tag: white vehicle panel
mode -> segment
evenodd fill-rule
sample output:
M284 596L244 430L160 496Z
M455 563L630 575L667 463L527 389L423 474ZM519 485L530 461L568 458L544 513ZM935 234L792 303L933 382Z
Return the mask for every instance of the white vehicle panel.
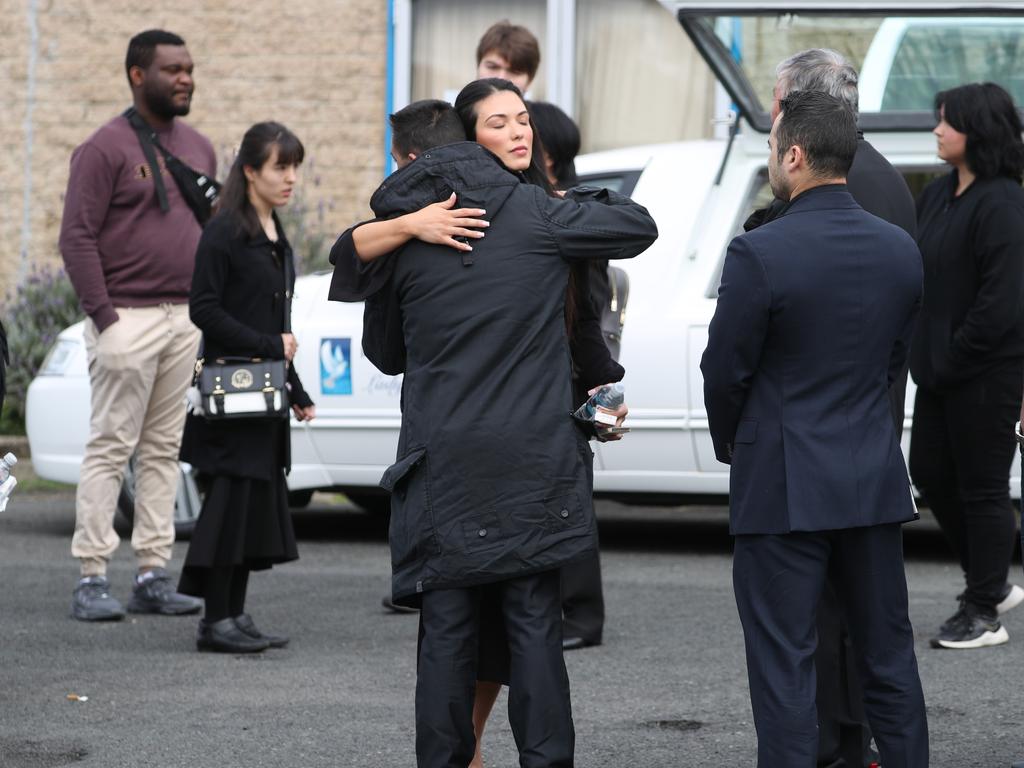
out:
M767 135L750 126L767 124L767 106L752 98L744 108L742 82L722 80L744 112L731 145L727 139L638 146L577 157L576 166L581 178L620 177L635 180L630 196L647 207L659 226L660 238L638 258L615 262L630 275L630 289L620 359L627 372L625 382L631 432L621 441L595 445L595 489L623 495L727 493L729 469L715 459L708 428L699 363L705 347L726 248L766 189ZM312 423L291 422L293 469L288 481L291 490L326 488L373 488L395 457L399 430L402 376L385 376L364 357L361 347L363 305L328 302L329 273L302 277L296 283L292 325L300 344L295 363L318 412ZM28 391L26 424L36 471L47 478L76 483L88 433L89 389L81 322L59 335L70 351L34 380ZM980 9L977 2L794 0L779 2L760 0L660 0L669 10L702 15L732 14L898 12L908 16L884 20L866 54L860 77L862 112L878 112L904 31L924 18L910 14L931 11L954 13ZM940 168L933 137L917 123L909 128L874 120L866 138L902 172L930 172ZM986 13L1024 10L1024 2L986 2ZM914 386L910 382L907 395L907 422L902 445L907 451ZM1020 456L1015 460L1010 493L1019 496ZM989 23L983 19L961 18L964 24Z

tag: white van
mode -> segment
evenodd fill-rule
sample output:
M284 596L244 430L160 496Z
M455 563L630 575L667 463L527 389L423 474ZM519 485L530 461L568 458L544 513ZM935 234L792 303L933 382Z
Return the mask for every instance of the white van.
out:
M972 14L975 2L841 2L822 0L779 2L664 2L675 14L724 87L736 110L729 138L629 148L579 157L576 166L583 182L615 187L648 207L661 229L658 241L643 255L619 264L629 273L630 287L620 362L625 366L630 434L620 442L595 445L595 491L635 503L671 501L694 494L727 494L728 468L716 461L708 431L699 363L713 312L725 249L751 211L769 200L766 171L768 116L776 63L797 50L816 46L837 47L861 68L861 126L870 142L918 188L942 169L935 152L931 98L904 99L909 88L919 94L947 87L964 72L972 79L1012 78L1007 87L1019 92L1018 66L1008 75L1003 58L990 53L1008 47L1006 30L1024 26L1024 2L988 2L984 18ZM362 305L327 302L328 273L298 279L292 321L301 342L296 365L317 406L317 419L310 423L292 422L293 466L288 485L298 501L314 489L340 489L363 506L381 506L378 478L394 459L400 422L401 378L381 374L360 352ZM43 477L75 483L88 430L88 382L80 324L64 331L29 391L27 427L36 471ZM962 34L943 36L945 60L970 59L970 68L935 75L935 56L910 55L917 31L948 29L951 17ZM908 391L908 426L913 398L913 385ZM996 25L989 21L996 12L1005 13ZM922 15L939 8L942 16ZM185 522L193 512L181 509Z

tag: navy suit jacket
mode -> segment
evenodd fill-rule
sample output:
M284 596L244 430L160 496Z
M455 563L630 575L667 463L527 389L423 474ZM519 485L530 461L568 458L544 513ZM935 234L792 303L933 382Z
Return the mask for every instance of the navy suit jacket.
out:
M719 298L701 365L710 430L718 459L730 465L730 523L733 534L773 534L840 529L907 521L915 517L907 473L889 408L887 390L905 362L922 291L922 261L914 240L905 231L862 210L843 185L826 185L800 194L779 218L732 240L726 256Z

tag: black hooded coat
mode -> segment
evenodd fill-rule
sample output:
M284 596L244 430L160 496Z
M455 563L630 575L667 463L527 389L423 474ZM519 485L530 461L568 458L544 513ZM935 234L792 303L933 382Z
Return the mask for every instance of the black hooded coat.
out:
M431 150L384 182L370 201L376 216L385 218L412 211L457 192L459 205L483 208L491 224L472 252L454 258L449 247L411 241L389 258L390 281L383 289L399 310L403 354L366 348L371 360L385 371L399 359L404 369L402 426L396 463L385 472L380 485L393 493L390 532L394 600L413 605L424 590L472 586L556 568L596 550L596 527L591 503L592 451L572 419L573 393L564 308L570 259L630 258L647 248L657 238L657 225L642 206L606 190L576 188L563 199L550 198L538 187L523 183L478 143L466 142Z

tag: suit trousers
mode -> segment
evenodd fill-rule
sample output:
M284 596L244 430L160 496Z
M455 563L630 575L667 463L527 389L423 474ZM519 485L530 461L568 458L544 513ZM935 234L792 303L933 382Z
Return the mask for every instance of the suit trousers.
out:
M102 575L120 540L112 525L125 467L136 451L135 521L131 542L139 565L163 567L170 558L174 537L174 505L180 475L178 457L186 413L183 399L198 352L199 332L189 319L187 304L163 304L151 307L117 308L119 319L98 335L93 321L87 319L84 333L91 388L90 436L85 449L76 496L76 525L72 543L72 555L80 560L81 575Z
M520 768L572 768L574 759L574 729L572 721L568 679L562 654L560 586L558 569L482 586L425 591L422 600L416 692L416 751L418 768L465 768L473 758L475 746L472 712L476 686L481 607L483 598L499 600L506 630L510 663L508 710L509 720L520 755Z
M815 655L817 706L819 729L818 768L863 768L873 762L873 754L870 748L871 736L863 709L861 688L845 618L834 586L827 580L818 606L817 621L818 644ZM906 388L909 370L909 359L888 392L897 437L902 438L905 416Z
M873 760L870 744L871 738L863 707L863 697L853 649L839 599L830 579L826 579L816 618L818 644L814 656L819 743L817 764L819 768L866 768Z
M953 551L958 555L966 578L965 598L969 603L993 613L1006 585L1016 537L1016 518L1009 494L1009 478L1015 447L1012 428L1020 412L1024 366L1016 362L995 370L954 389L939 391L919 387L916 395L909 465L911 476L938 521Z
M815 614L826 578L830 576L846 614L863 687L864 707L885 768L928 768L928 729L909 616L900 525L892 524L853 529L773 535L740 535L736 537L733 570L735 595L744 634L752 709L758 738L758 768L813 768L816 764L818 745L814 656L817 643Z
M605 614L600 561L599 553L595 551L593 555L564 565L560 568L561 580L561 594L563 617L563 636L567 638L572 637L579 637L592 644L601 644Z

